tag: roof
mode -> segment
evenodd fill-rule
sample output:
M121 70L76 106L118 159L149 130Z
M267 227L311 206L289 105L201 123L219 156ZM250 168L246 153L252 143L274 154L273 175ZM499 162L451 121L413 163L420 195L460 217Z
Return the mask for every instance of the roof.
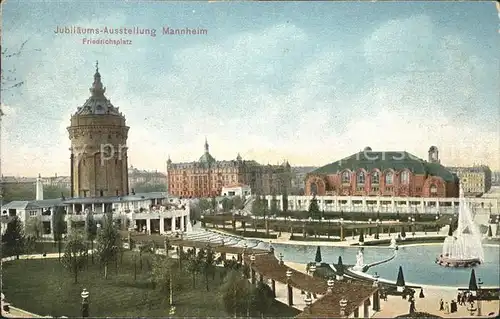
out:
M90 197L72 198L65 200L63 204L71 204L76 203L80 204L85 203L108 203L125 202L145 200L152 199L159 199L166 198L168 194L161 192L152 192L148 193L136 193L135 195L117 196Z
M9 209L22 209L26 210L33 209L40 209L54 207L63 205L63 200L60 198L56 199L37 200L27 201L12 201L2 207L2 210Z
M408 169L414 174L423 175L427 174L440 177L449 182L454 182L458 181L458 177L439 163L431 163L423 160L412 154L405 151L391 151L375 152L370 150L366 150L354 154L350 156L319 168L309 174L335 174L347 169L352 171L362 169L369 171L376 169L383 171L389 169L397 171Z
M215 158L208 152L206 152L200 157L199 162L204 163L212 163L216 162Z
M249 187L251 186L241 183L234 183L236 184L231 184L227 186L223 186L223 189L231 188L244 187Z

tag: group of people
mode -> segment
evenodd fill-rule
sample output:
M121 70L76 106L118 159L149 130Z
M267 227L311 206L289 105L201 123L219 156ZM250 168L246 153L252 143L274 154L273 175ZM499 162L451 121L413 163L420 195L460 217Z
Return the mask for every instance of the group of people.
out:
M440 299L440 306L439 310L444 312L448 314L451 313L457 312L458 308L458 305L463 306L474 303L474 298L471 292L467 291L464 292L459 292L457 296L457 301L453 300L452 299L450 303L448 302L444 302L443 299Z

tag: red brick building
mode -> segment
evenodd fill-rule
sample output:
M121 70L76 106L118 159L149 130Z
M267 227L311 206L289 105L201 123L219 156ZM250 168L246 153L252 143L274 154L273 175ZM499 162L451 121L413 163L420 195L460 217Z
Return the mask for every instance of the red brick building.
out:
M441 197L459 197L459 180L457 176L440 164L437 147L433 146L429 149L428 162L404 151L374 152L368 147L360 152L338 161L322 167L308 174L306 178L306 195L369 196Z
M262 165L252 160L243 160L239 154L235 160L217 161L209 152L209 145L205 140L205 151L198 161L185 163L174 163L169 159L167 162L168 184L168 190L171 195L186 197L203 198L203 197L220 196L223 187L227 187L236 184L244 184L249 185L253 194L265 195L274 194L278 195L283 193L284 189L290 189L290 174L291 168L288 162L278 165Z

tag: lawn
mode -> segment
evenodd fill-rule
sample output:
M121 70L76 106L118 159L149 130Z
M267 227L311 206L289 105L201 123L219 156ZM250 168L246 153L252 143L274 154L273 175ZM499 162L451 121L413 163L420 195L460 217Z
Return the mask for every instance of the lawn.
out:
M90 316L113 317L167 317L169 312L168 296L158 290L154 290L148 281L151 255L143 255L142 272L137 261L137 278L134 282L134 269L131 252L127 252L124 256L122 263L118 262L117 268L113 263L108 270L108 279L104 279L103 272L98 265L89 265L88 269L79 273L78 283L74 285L74 277L56 259L36 260L17 260L3 264L2 275L3 285L2 289L7 298L12 305L40 315L63 316L73 317L80 316L81 292L84 287L90 292ZM219 291L222 281L218 273L213 281L210 277L208 293L200 275L194 289L190 277L184 278L182 289L173 295L176 308L175 316L184 317L227 317L220 300ZM299 312L276 301L268 317L293 317Z

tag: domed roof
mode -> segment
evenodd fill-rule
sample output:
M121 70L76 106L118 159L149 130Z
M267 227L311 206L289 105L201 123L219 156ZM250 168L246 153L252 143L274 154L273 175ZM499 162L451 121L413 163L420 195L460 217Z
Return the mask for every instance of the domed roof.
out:
M106 90L101 81L101 76L98 69L98 65L96 62L96 71L94 75L94 81L90 89L91 95L87 100L82 107L78 107L75 115L92 115L99 114L106 115L108 114L121 116L119 109L113 106L110 101L106 98L104 94Z
M212 163L216 161L210 153L206 152L200 157L199 162L204 163Z

